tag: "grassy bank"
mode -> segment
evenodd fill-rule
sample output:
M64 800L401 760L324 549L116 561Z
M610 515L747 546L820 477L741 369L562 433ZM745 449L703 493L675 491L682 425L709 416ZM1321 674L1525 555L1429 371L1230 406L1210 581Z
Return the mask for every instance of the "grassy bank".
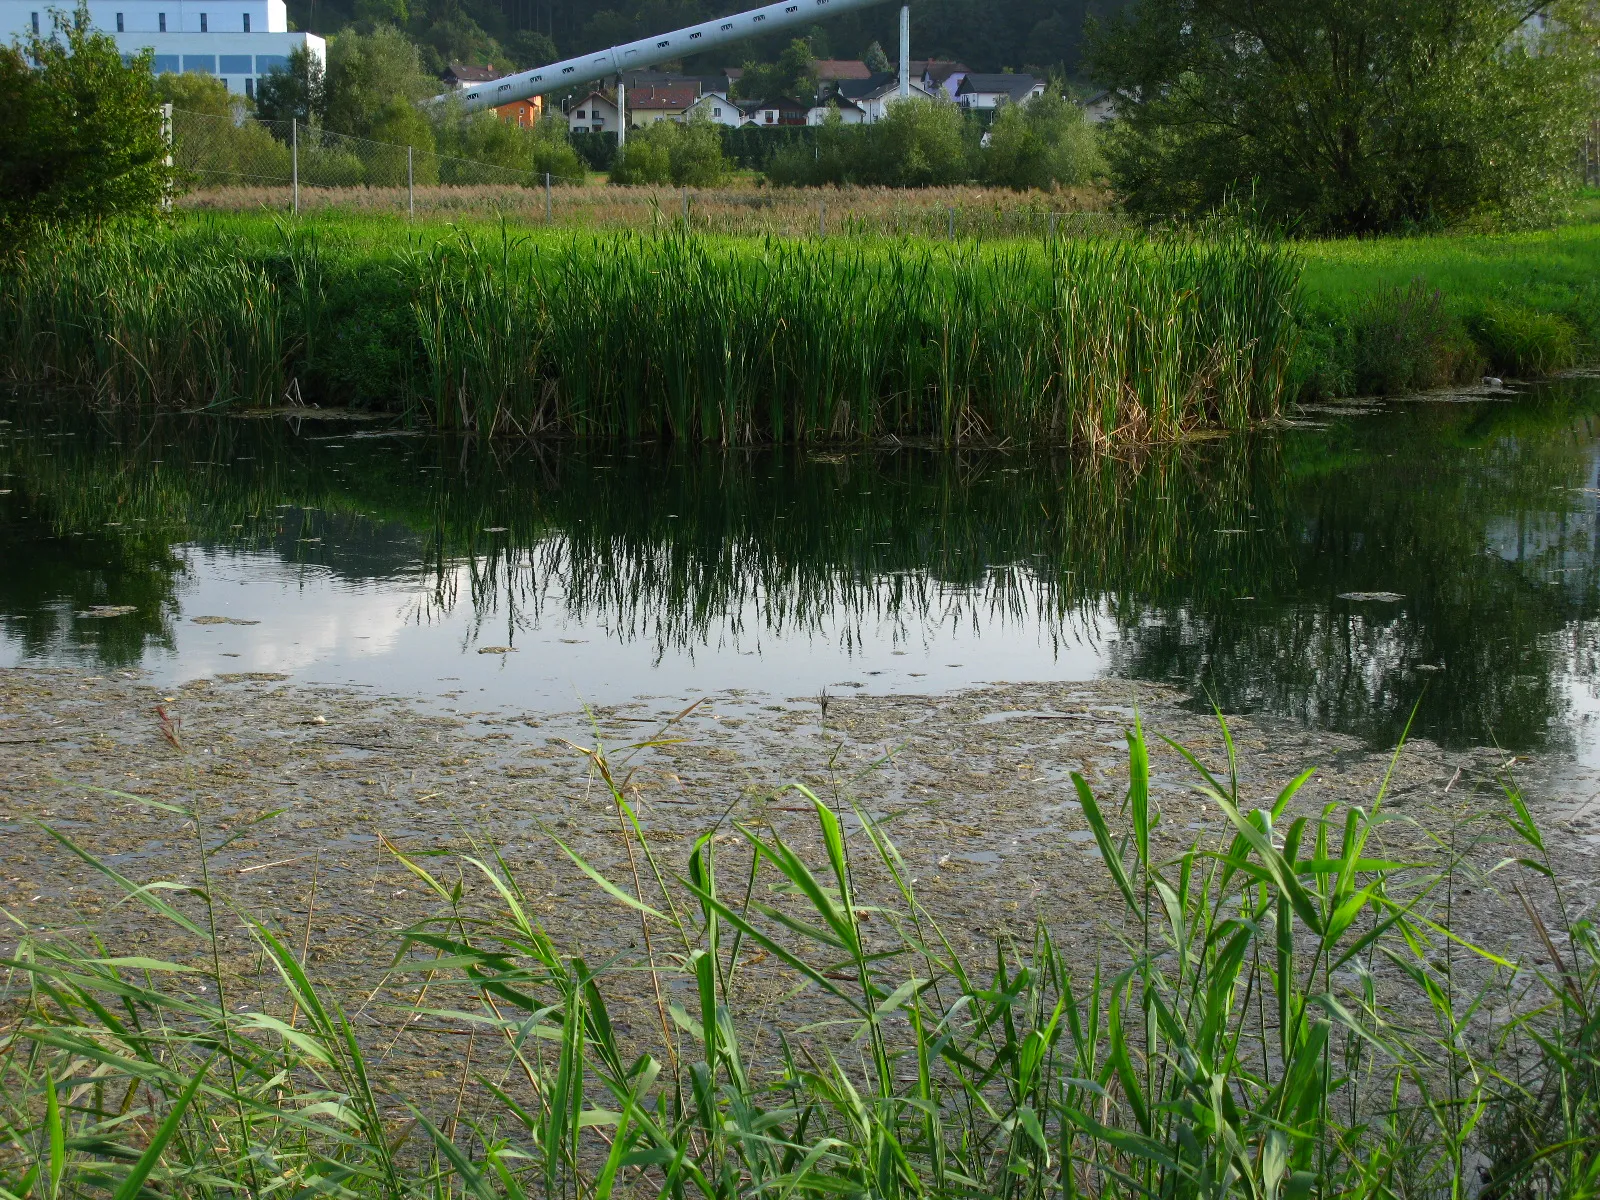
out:
M1300 243L1305 264L1299 382L1305 394L1319 396L1405 392L1472 380L1485 373L1525 379L1596 360L1600 349L1600 224L1589 223L1533 233L1498 235L1457 235Z
M1592 924L1572 914L1540 832L1514 789L1502 796L1494 826L1464 824L1431 838L1390 813L1385 780L1365 807L1315 809L1297 800L1303 774L1249 810L1228 754L1215 776L1190 757L1203 804L1223 817L1215 836L1174 830L1187 804L1151 779L1151 748L1137 724L1127 734L1126 793L1097 796L1078 774L1070 781L1106 874L1089 898L1106 928L1097 962L1067 954L1046 926L982 939L942 928L885 830L840 791L829 804L800 788L772 797L806 816L784 827L738 822L676 847L648 837L619 760L593 749L594 803L610 810L633 870L608 878L587 864L598 919L639 930L628 950L600 957L556 942L534 914L542 904L491 845L453 859L388 847L432 899L433 914L397 932L394 965L417 989L389 1020L416 1036L470 1034L445 1097L377 1086L369 1045L385 1036L369 1011L347 1012L315 977L303 941L233 901L212 857L269 815L239 814L229 829L210 810L157 805L175 832L195 837L194 884L140 884L56 833L57 845L82 859L186 953L158 959L20 926L0 1014L0 1184L9 1196L266 1194L407 1197L802 1197L1330 1197L1590 1196L1600 1173L1600 950ZM1464 935L1460 912L1490 903L1525 915L1532 962ZM260 970L249 984L220 966L236 929L249 935ZM163 754L195 754L169 721Z
M32 248L11 267L0 303L0 346L6 372L18 384L72 387L112 401L196 407L304 402L402 407L445 428L725 442L919 437L940 441L1041 438L1098 444L1172 436L1194 427L1242 428L1278 412L1292 355L1296 263L1282 249L1243 238L1219 242L1058 241L1040 244L739 240L677 235L517 236L432 228L411 232L373 225L286 228L238 222L185 224L172 231L112 231L92 241L64 238Z

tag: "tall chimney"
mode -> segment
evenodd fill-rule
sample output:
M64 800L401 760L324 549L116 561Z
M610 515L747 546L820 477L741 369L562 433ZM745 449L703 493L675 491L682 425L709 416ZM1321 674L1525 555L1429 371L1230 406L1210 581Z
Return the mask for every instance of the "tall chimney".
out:
M899 86L898 92L901 98L910 96L910 11L908 5L903 5L900 12Z

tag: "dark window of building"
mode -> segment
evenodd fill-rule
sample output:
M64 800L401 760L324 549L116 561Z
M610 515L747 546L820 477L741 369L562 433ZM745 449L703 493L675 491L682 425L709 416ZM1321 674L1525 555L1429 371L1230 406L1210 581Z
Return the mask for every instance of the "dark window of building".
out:
M252 99L254 98L254 82L253 78L246 78L244 82L244 89L246 96Z
M39 13L36 11L30 13L31 19L31 27L33 35L39 35L40 31L40 26Z
M203 12L200 15L200 32L204 33L208 32L207 14Z
M250 14L247 12L242 15L242 24L243 32L247 33L251 32L250 19Z
M158 31L164 33L167 31L166 20L166 15L164 12L158 14Z
M116 15L116 30L119 34L125 32L124 21L124 14L119 11Z

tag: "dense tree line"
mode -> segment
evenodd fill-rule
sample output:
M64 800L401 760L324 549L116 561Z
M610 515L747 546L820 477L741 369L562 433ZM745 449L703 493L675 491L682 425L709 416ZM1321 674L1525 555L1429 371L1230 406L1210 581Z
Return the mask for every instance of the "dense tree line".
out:
M365 28L384 22L403 29L421 46L427 67L437 70L450 61L524 67L643 37L755 5L758 0L610 0L600 3L571 0L289 0L290 16L296 27L326 34L354 25ZM911 0L914 58L955 58L980 71L1031 68L1050 73L1077 74L1084 54L1086 21L1120 12L1129 0ZM897 39L897 6L889 4L839 15L816 27L817 44L824 57L861 58L875 40L892 51ZM789 42L784 33L680 64L689 70L775 60Z

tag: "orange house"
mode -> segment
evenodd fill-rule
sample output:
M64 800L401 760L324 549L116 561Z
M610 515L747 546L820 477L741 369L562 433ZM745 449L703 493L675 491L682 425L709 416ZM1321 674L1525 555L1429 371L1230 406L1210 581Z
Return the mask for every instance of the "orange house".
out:
M495 107L493 111L503 120L514 123L523 128L532 128L542 117L543 96L535 96L530 98Z

